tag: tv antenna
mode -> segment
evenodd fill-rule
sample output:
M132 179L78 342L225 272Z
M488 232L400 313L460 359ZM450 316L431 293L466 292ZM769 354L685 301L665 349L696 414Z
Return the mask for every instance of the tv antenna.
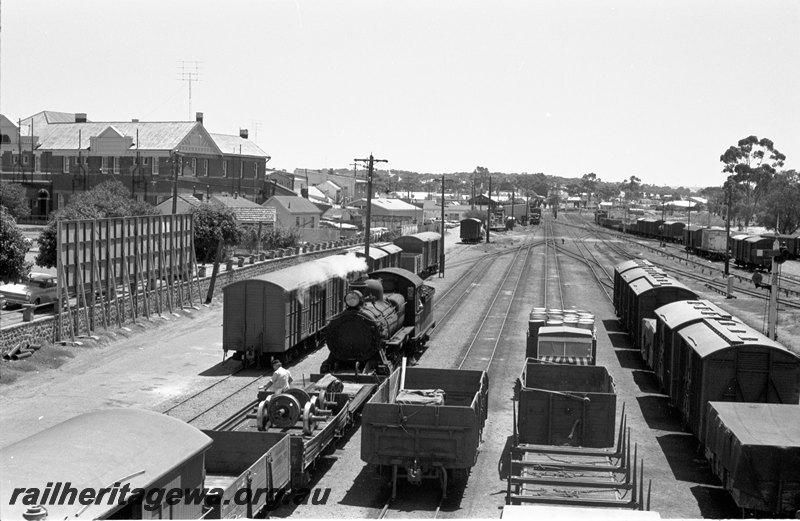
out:
M189 88L188 94L189 104L189 119L193 120L192 107L192 82L200 81L199 61L181 61L179 63L178 80L188 82Z

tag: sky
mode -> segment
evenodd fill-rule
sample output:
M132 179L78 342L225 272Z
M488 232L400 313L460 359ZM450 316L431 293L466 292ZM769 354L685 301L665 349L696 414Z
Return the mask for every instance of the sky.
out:
M203 111L208 131L236 135L242 127L272 159L267 166L291 171L295 168L350 168L354 158L374 157L389 160L385 168L430 173L470 172L480 165L493 172L536 173L578 178L591 171L604 181L623 181L634 175L650 185L699 186L721 185L725 178L719 156L747 135L770 138L787 157L785 168L800 168L800 5L796 0L622 0L450 0L254 0L250 1L162 0L0 0L0 111L14 121L44 110L86 113L92 121L186 121Z

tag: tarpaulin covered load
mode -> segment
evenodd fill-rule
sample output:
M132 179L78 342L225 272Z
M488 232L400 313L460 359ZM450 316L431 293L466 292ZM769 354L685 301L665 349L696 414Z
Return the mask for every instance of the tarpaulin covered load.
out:
M428 389L426 390L416 389L414 390L400 390L395 400L396 403L401 404L426 405L435 405L440 406L445 405L445 391L438 389Z
M739 507L793 516L800 506L800 407L796 404L780 404L709 402L705 436L706 455L713 470L730 492Z

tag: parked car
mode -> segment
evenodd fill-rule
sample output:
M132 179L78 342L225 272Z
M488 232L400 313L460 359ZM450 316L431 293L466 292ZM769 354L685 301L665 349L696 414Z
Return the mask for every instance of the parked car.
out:
M49 304L57 300L57 276L53 274L39 273L31 273L29 279L18 283L8 284L0 286L0 295L5 298L7 305L14 305L33 304L37 306Z

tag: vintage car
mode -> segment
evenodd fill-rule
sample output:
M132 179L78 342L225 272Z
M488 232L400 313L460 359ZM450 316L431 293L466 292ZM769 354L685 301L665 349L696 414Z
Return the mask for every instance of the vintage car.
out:
M7 306L29 304L33 304L37 306L53 303L57 300L57 277L55 274L37 273L31 273L28 280L17 283L7 284L0 286L0 293L5 299Z

